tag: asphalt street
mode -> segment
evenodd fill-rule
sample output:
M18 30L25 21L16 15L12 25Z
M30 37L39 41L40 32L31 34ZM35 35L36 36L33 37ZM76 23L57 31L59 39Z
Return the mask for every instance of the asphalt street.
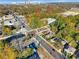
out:
M55 58L53 59L65 59L63 55L62 55L56 51L49 45L39 36L36 36L36 38L40 43L50 54L51 55Z
M36 38L40 43L49 53L53 58L54 56L54 59L65 59L63 55L62 55L56 51L49 45L38 35L36 35ZM25 25L26 30L29 31L32 29L26 24L24 23L26 22L21 22L22 21L24 20L22 19L19 20L20 22L24 27Z

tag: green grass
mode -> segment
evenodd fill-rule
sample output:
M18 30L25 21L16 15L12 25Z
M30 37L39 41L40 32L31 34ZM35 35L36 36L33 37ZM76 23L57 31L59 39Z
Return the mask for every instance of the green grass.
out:
M20 59L21 57L21 59L24 58L25 58L32 54L34 53L32 52L34 52L32 48L28 48L23 51L18 55Z

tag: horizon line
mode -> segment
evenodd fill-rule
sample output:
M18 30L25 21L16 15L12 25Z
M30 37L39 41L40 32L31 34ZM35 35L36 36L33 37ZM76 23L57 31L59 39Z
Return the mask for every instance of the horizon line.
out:
M35 2L30 2L30 4L45 4L52 3L79 3L79 2L66 2L62 1L62 2L61 1L55 2L41 2L33 1ZM25 1L21 2L13 2L9 3L5 2L4 3L0 2L0 4L29 4L29 2L23 2Z

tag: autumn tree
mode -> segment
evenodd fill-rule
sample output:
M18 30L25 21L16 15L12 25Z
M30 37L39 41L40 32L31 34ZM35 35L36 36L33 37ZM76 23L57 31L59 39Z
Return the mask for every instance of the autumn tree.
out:
M16 59L17 54L16 53L14 50L15 49L10 48L6 43L3 50L3 51L0 52L0 58L3 59Z

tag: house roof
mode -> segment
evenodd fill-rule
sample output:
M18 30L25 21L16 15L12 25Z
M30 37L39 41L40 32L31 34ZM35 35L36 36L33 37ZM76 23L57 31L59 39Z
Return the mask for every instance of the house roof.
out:
M7 15L3 16L4 21L5 20L12 19L15 17L11 15Z
M67 11L63 13L60 13L64 16L70 16L70 15L74 16L79 14L78 12L71 11Z
M71 54L72 55L75 53L76 49L70 46L66 49L65 50L66 52Z
M28 31L24 28L22 28L18 31L16 32L19 33L21 32L24 33Z
M53 22L57 20L53 18L52 18L48 18L48 24L49 24Z
M14 23L10 23L7 19L7 21L4 21L4 25L11 26L9 25L14 25Z
M61 42L64 46L67 42L65 40L62 40Z

